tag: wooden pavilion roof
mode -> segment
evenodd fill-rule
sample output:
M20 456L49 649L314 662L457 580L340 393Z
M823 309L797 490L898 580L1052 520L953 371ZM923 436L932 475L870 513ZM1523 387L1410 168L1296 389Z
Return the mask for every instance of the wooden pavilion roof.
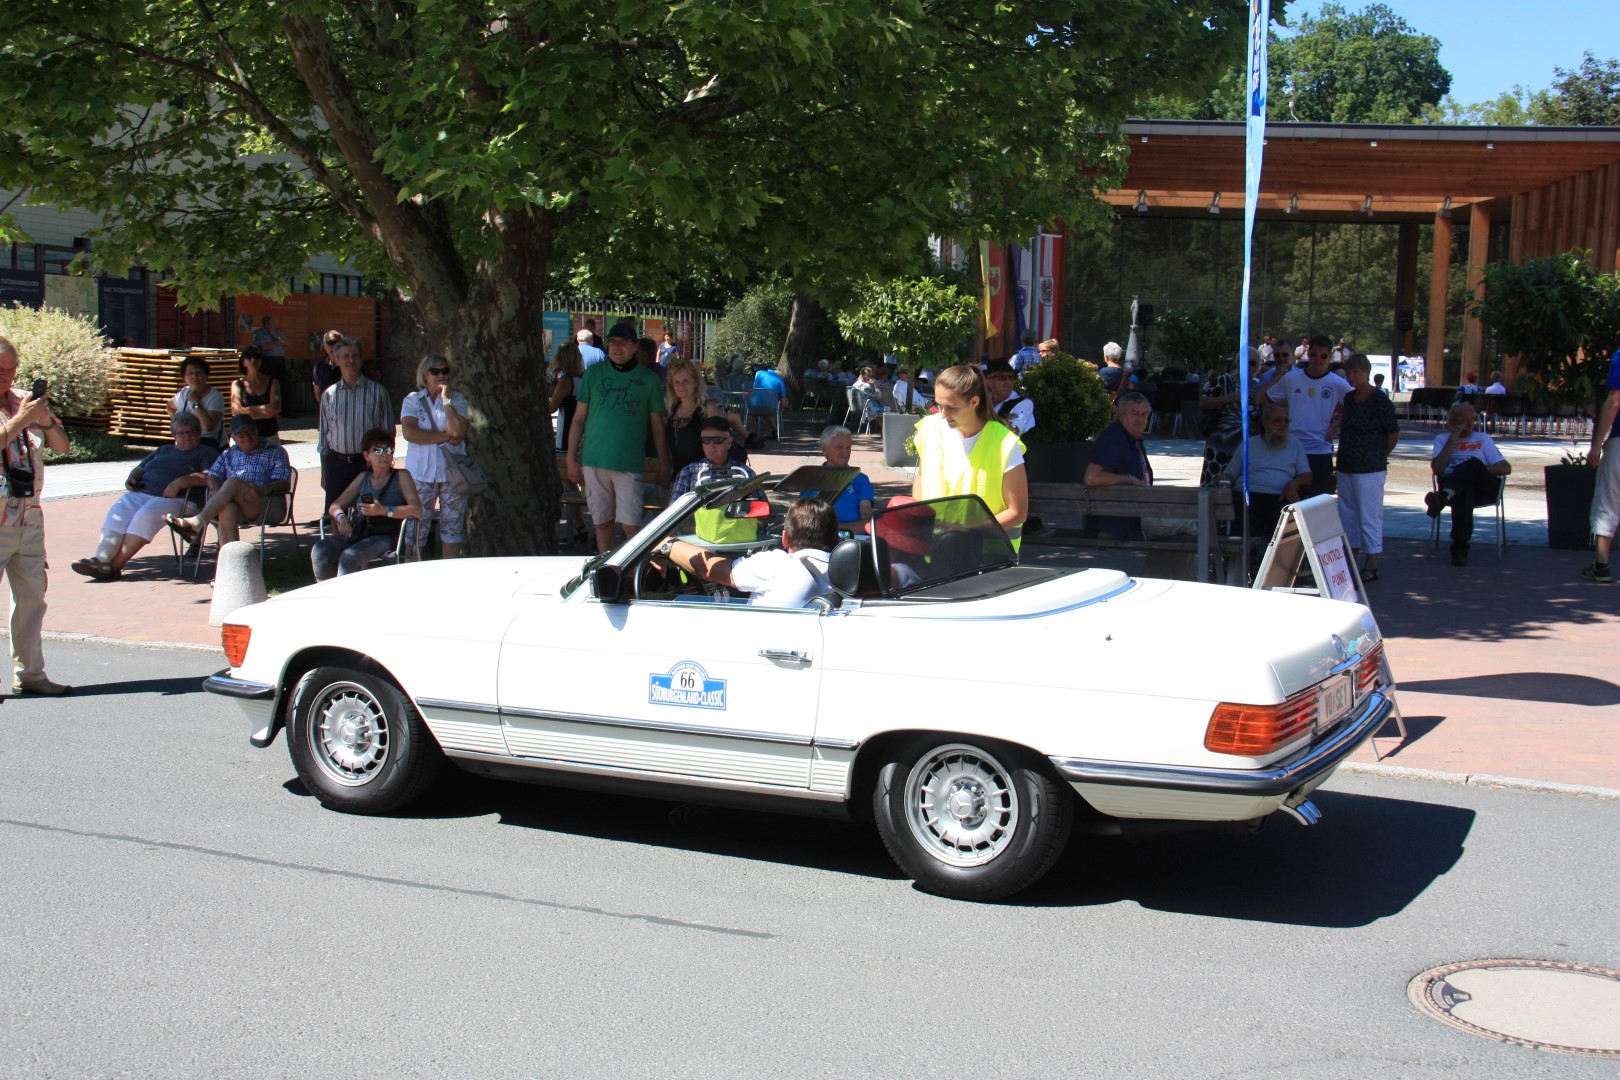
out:
M1447 197L1456 206L1507 199L1607 166L1620 166L1620 128L1501 127L1417 125L1404 126L1268 123L1259 209L1265 216L1287 212L1293 199L1302 215L1321 217L1363 212L1370 195L1372 220L1431 219ZM1244 124L1154 120L1129 122L1121 128L1129 140L1129 169L1122 186L1104 196L1109 203L1128 210L1145 198L1147 212L1206 210L1217 191L1222 213L1242 209L1244 191Z

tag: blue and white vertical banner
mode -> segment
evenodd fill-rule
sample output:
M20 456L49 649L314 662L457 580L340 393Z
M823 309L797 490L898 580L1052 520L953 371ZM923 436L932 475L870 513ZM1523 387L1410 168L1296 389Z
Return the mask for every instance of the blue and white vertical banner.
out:
M1240 341L1237 355L1240 393L1240 408L1245 419L1249 416L1249 394L1250 378L1249 349L1252 338L1250 324L1250 302L1254 228L1264 155L1268 81L1267 55L1269 27L1269 0L1251 0L1250 9L1247 72L1247 105L1245 155L1245 196L1243 262L1240 315ZM1249 489L1249 465L1248 440L1243 441L1242 484L1246 502Z

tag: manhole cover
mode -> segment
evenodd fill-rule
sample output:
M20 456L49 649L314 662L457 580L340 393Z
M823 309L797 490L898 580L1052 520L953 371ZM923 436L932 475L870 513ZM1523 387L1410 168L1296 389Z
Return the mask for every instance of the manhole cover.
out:
M1534 960L1497 959L1461 962L1433 968L1418 975L1408 984L1408 997L1419 1010L1458 1029L1508 1043L1561 1053L1620 1060L1620 972L1588 965Z

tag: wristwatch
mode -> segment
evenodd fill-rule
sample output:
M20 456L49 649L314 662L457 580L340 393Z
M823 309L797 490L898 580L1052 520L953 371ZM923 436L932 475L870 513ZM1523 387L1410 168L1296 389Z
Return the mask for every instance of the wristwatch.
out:
M390 505L386 505L385 510L385 517L392 519L394 512L394 506Z
M665 540L656 550L658 555L666 558L671 555L673 547L677 541L672 537Z

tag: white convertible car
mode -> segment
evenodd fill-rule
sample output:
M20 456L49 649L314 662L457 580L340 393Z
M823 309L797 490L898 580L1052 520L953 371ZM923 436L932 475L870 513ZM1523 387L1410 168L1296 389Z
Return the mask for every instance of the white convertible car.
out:
M1281 809L1307 825L1319 816L1307 798L1394 710L1379 629L1364 606L1307 596L1129 577L1119 571L1022 565L977 498L941 500L878 513L871 532L839 543L824 574L832 593L798 609L764 607L689 580L656 559L656 546L672 535L735 555L773 544L774 510L758 477L710 485L682 496L622 547L605 556L480 559L400 565L342 577L237 611L222 632L229 668L204 683L246 712L254 746L267 747L284 726L296 772L325 807L352 813L387 814L421 796L446 758L472 773L697 801L873 819L896 863L925 890L969 900L1007 897L1043 877L1077 826L1108 832L1127 820L1255 822ZM801 469L777 490L839 490L850 473Z

